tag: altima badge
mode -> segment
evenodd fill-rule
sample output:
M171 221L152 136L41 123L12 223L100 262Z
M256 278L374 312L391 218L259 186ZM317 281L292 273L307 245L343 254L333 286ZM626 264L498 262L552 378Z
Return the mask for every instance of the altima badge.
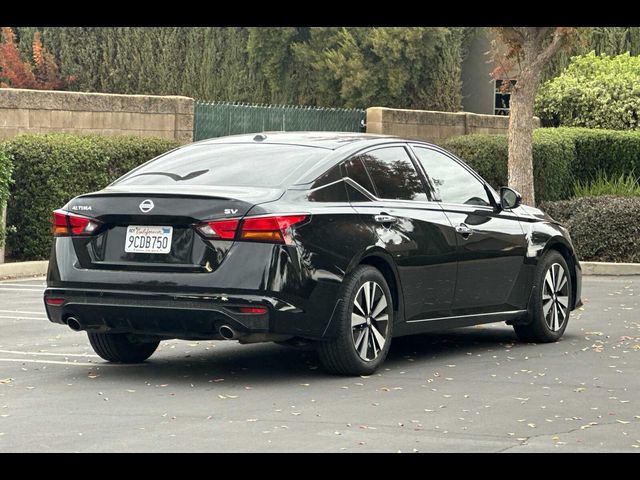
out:
M154 204L152 200L148 199L145 199L139 206L140 210L144 213L148 213L150 211L154 208Z

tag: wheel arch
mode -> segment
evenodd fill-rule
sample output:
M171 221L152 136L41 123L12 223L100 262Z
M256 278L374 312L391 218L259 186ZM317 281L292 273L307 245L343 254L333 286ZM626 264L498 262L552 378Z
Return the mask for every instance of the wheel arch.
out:
M576 309L577 291L577 260L572 246L563 237L557 236L559 237L552 237L547 243L540 258L550 251L556 251L562 255L566 262L568 267L571 280L572 299L571 302L571 310Z
M380 248L373 248L364 252L350 263L347 274L360 265L368 265L373 267L381 272L388 284L392 296L394 315L394 322L396 323L403 318L404 307L401 283L395 262L389 253Z

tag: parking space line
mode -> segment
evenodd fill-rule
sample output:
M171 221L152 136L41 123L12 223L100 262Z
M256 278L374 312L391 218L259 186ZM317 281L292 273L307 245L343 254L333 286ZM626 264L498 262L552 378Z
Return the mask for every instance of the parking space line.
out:
M37 315L42 315L46 316L46 312L23 311L15 310L0 310L0 313L13 313L18 314Z
M30 288L45 288L44 282L42 285L32 284L26 285L28 284L12 283L6 283L0 282L0 287L6 286L9 287Z
M92 357L99 358L99 355L89 354L58 353L56 352L32 352L22 351L4 350L0 350L0 353L9 354L32 355L41 356L39 355L46 356L65 356L74 357Z
M8 316L0 315L0 319L5 319L24 320L44 320L47 318L45 317L38 317L18 316Z
M97 365L95 363L79 362L69 362L49 360L31 359L22 359L4 358L0 358L0 362L32 363L51 364L66 365L85 366L89 366L93 367Z
M42 293L44 292L44 288L16 288L10 287L12 288L4 288L0 287L0 291L12 291L29 292Z

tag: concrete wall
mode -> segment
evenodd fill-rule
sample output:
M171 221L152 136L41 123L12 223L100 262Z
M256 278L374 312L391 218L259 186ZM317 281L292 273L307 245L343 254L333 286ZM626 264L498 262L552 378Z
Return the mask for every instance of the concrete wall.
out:
M0 89L0 141L22 133L51 133L58 132L82 134L90 133L107 135L128 134L143 136L155 136L177 140L184 143L192 142L194 100L187 97L167 96L127 95L15 89Z
M437 144L451 137L456 136L475 133L486 134L507 134L509 118L505 116L485 115L462 112L455 113L432 111L391 109L382 107L372 107L367 109L367 116L366 127L367 133L376 133L394 135L403 137L422 140ZM535 127L539 127L539 119L534 117Z

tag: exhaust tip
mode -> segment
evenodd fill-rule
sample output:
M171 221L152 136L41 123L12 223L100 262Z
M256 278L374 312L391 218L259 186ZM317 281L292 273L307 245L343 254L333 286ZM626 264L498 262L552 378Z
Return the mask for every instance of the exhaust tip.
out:
M70 317L67 319L67 323L68 327L74 331L81 331L83 328L80 322L74 317Z
M237 334L236 333L231 327L227 325L224 325L219 328L219 334L224 338L228 340L232 340L237 338Z

